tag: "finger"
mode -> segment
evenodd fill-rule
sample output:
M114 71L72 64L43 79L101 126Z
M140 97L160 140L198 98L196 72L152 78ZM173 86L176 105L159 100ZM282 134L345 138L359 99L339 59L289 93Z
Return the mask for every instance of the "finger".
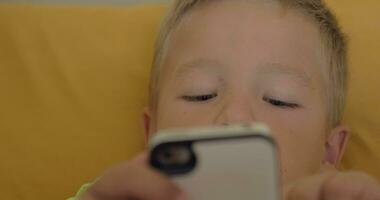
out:
M337 170L335 166L331 164L327 163L326 163L322 164L322 165L320 169L321 174L322 173L331 172L337 172Z
M124 163L111 169L103 175L101 179L94 184L90 192L95 196L100 196L100 199L127 199L156 200L172 200L179 198L182 194L179 188L168 179L162 175L152 170L145 165L142 165L137 162L133 163Z
M301 180L285 187L284 196L286 200L380 200L380 187L377 181L369 176L363 173L353 172L339 173L331 171L326 173L321 174L312 176Z
M341 200L339 199L346 200L380 200L380 185L375 179L371 177L366 174L359 172L346 172L344 173L340 173L331 179L322 186L321 193L323 199L330 200Z
M334 177L336 173L337 172L329 172L321 174L320 174L308 177L301 180L297 181L292 184L287 184L289 185L284 186L283 195L283 199L288 200L320 200L322 199L321 194L321 189L325 182Z
M130 167L136 170L129 170L129 181L124 181L124 188L127 190L131 197L138 198L144 200L151 200L155 199L160 200L176 199L180 197L182 193L178 187L174 184L166 177L154 171L147 167L139 168L142 167L138 165L134 165Z

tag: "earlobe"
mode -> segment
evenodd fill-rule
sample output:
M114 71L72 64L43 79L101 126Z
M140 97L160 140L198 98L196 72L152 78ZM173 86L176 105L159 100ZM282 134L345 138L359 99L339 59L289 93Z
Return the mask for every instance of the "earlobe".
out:
M345 147L349 137L349 131L347 127L340 125L331 130L331 131L326 141L325 146L325 162L336 167L338 166L343 156L345 149Z

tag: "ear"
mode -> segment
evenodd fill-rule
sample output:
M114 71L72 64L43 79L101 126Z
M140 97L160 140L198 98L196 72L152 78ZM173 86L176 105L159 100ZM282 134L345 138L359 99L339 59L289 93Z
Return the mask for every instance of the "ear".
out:
M340 125L331 130L331 131L326 141L325 146L325 162L336 167L338 166L341 160L344 153L345 147L349 137L349 131L347 127Z
M151 135L153 134L155 125L154 124L153 114L152 114L151 110L147 107L145 107L143 113L143 117L144 133L145 143L148 143L148 141Z

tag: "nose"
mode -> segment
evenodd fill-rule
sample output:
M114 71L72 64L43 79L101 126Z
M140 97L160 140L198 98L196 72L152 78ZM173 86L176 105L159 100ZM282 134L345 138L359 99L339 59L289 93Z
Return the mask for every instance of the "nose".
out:
M223 103L220 107L220 108L216 114L214 122L217 125L227 125L245 123L251 123L255 121L256 121L253 107L251 102L249 98L239 97L232 99Z

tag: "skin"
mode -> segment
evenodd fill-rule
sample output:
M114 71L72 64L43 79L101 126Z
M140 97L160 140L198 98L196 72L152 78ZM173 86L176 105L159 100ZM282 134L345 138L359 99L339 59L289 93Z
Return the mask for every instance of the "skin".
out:
M279 145L282 168L282 176L285 183L316 173L323 163L337 164L345 142L347 131L342 127L337 127L326 134L326 98L323 94L324 82L321 69L327 67L317 27L305 17L295 12L282 12L281 7L274 3L263 3L227 2L219 3L211 3L195 10L185 17L173 32L167 49L157 113L150 134L153 134L156 130L175 127L191 127L240 123L264 122L271 128ZM206 98L203 100L196 100L196 98Z
M353 199L375 200L380 199L380 187L374 179L365 174L357 172L338 172L334 169L339 163L343 153L348 133L347 129L341 125L330 129L326 124L327 115L325 98L323 91L326 82L323 73L327 67L320 36L316 25L306 17L294 11L284 12L277 3L250 3L243 1L222 1L203 5L193 10L183 18L181 22L172 32L165 54L161 79L161 85L157 111L147 109L144 114L146 136L150 136L160 129L179 127L192 127L241 123L263 122L269 125L279 146L283 192L283 199L289 200L296 199L306 200ZM148 167L146 163L146 154L135 160L123 163L110 169L83 195L81 199L186 199L185 195L165 177Z

